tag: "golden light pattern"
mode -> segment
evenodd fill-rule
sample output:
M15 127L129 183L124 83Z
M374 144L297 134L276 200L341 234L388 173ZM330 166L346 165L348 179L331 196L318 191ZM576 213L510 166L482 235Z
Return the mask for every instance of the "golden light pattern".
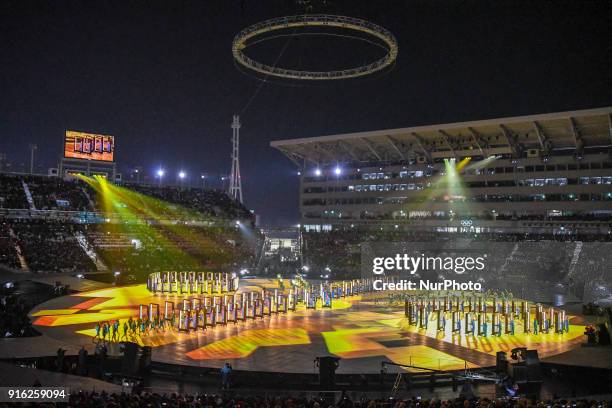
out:
M260 347L269 347L310 344L310 338L305 329L274 329L252 330L247 329L241 332L239 336L235 336L223 339L189 352L185 355L196 360L219 359L235 359L247 357Z
M175 330L153 330L143 335L133 333L123 336L123 323L129 319L138 317L138 305L153 303L163 305L165 300L180 302L183 297L176 295L152 295L143 284L96 290L49 301L31 313L35 326L45 330L46 334L79 344L82 336L95 337L95 323L118 320L121 326L116 341L128 341L163 349L164 356L181 364L216 364L217 360L250 361L261 348L278 351L279 361L278 366L271 365L268 369L283 371L282 357L286 352L306 354L313 356L330 353L344 359L343 365L366 358L373 358L435 369L457 369L494 364L496 351L508 351L516 347L537 348L541 358L568 351L579 345L585 326L571 324L569 333L523 334L521 324L516 321L516 336L507 335L483 337L451 333L449 324L445 332L437 332L434 320L425 331L409 325L403 311L403 307L377 304L360 296L334 300L332 309L305 309L302 305L294 312L188 333ZM249 284L251 289L274 286L271 281L264 280ZM312 340L321 335L323 343Z

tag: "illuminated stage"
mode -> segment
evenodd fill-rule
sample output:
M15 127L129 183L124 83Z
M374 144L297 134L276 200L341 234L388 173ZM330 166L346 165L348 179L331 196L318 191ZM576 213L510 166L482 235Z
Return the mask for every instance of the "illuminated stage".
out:
M302 373L314 373L313 359L318 356L332 355L342 358L338 373L379 373L382 360L435 369L450 370L495 365L495 352L508 351L516 347L537 349L541 359L577 348L583 340L584 326L572 323L567 333L526 334L517 326L516 335L505 335L483 337L461 334L452 334L450 324L445 331L438 333L434 324L429 324L427 331L408 324L402 304L390 305L386 299L374 299L372 293L334 300L332 309L306 309L301 303L296 311L209 328L205 331L181 332L176 330L152 331L146 336L130 336L128 340L153 347L152 359L159 362L206 367L219 367L228 360L235 369L242 370ZM30 315L36 329L51 337L73 345L91 344L95 335L95 323L119 319L121 323L130 317L138 316L140 304L161 303L165 300L180 301L180 295L152 295L144 284L91 291L55 299L38 306ZM259 281L249 285L272 287L271 281ZM243 281L240 290L245 290Z

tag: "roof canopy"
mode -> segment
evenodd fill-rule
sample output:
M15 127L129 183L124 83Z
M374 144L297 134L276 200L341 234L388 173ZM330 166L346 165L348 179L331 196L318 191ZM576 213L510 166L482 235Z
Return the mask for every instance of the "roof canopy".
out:
M307 162L319 164L342 162L399 162L411 160L421 156L430 161L436 158L458 158L467 156L501 154L509 153L517 156L526 149L541 149L546 155L557 149L575 149L580 152L589 147L612 147L612 107L514 117L373 131L274 141L270 145L280 150L300 167Z

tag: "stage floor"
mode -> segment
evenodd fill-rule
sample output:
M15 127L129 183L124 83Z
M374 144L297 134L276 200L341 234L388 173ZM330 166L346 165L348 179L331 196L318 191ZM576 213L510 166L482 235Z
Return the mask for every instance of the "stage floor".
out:
M583 339L584 326L572 323L567 334L523 334L482 337L451 334L450 323L445 333L436 333L435 324L430 324L428 330L420 330L407 324L402 305L393 306L358 296L334 301L333 308L312 310L299 306L296 311L255 320L251 320L191 333L179 332L175 330L153 331L144 337L134 336L128 340L153 347L152 360L161 362L206 367L220 367L226 362L230 362L234 369L242 370L305 373L315 373L314 357L330 355L343 358L336 373L380 373L382 360L434 369L451 370L495 365L496 351L509 351L517 346L537 349L541 359L569 351L579 346ZM143 284L86 292L54 299L35 308L30 314L35 328L52 338L77 346L94 342L95 323L138 316L138 305L152 302L162 304L167 299L178 303L181 298L173 295L151 295ZM516 332L523 332L518 325Z

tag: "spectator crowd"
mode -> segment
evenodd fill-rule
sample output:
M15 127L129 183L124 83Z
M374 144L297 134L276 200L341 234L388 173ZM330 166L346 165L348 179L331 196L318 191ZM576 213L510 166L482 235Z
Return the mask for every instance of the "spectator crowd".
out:
M584 399L580 400L544 400L540 401L521 398L501 398L497 399L477 398L469 399L461 398L446 400L410 398L406 399L369 399L364 396L357 401L352 400L346 396L341 396L338 401L330 401L321 397L311 398L304 396L252 396L244 397L237 395L226 394L222 395L206 394L185 395L180 394L135 393L78 392L70 395L68 407L83 408L128 407L177 408L307 408L439 408L563 408L567 407L576 408L606 408L610 407L610 402Z

